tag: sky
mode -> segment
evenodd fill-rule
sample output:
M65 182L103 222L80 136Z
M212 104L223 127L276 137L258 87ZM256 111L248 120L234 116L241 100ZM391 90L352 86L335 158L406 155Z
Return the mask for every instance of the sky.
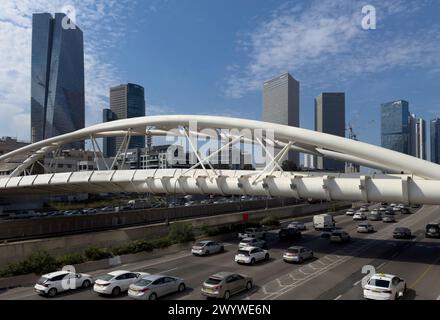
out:
M262 85L264 81L283 73L288 72L300 82L300 127L313 129L314 98L322 92L342 91L346 93L346 119L361 141L380 145L380 103L401 99L409 100L411 112L427 120L440 116L440 0L306 0L288 1L266 0L68 0L1 0L0 8L0 136L11 136L30 141L31 17L34 12L62 12L65 5L74 6L76 13L76 23L84 31L86 98L86 125L98 123L102 120L102 109L108 107L109 86L130 82L145 86L147 115L168 114L198 114L230 116L260 120L262 108ZM371 4L376 10L377 18L375 31L362 29L362 7Z

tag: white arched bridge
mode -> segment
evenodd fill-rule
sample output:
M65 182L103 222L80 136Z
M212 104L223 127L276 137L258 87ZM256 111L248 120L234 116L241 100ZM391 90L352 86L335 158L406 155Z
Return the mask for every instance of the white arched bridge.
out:
M89 193L112 192L131 192L161 194L254 195L374 202L393 202L425 204L440 204L440 165L376 146L344 138L299 128L258 121L225 117L184 115L170 115L133 118L100 124L32 144L0 156L0 163L16 162L22 159L11 175L0 177L0 194L60 194L80 192ZM198 160L190 169L124 170L122 155L127 149L132 136L163 136L168 135L185 138ZM55 154L66 144L85 140L91 140L99 170L80 172L33 174L33 167L50 153ZM319 172L291 172L283 171L281 164L290 151L294 151L354 163L386 172L389 174L346 174ZM235 144L257 144L266 152L269 159L263 169L256 170L229 170L215 169L210 162L223 151ZM124 137L112 164L103 161L99 162L100 148L96 140L104 137ZM221 148L203 158L197 150L200 139L220 142ZM279 151L273 157L268 148L275 148Z

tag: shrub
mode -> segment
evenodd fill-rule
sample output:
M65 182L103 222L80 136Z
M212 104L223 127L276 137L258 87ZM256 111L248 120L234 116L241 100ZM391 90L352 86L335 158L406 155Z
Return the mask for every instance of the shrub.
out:
M179 243L193 241L194 239L193 226L189 223L173 223L170 228L169 237L172 242Z
M56 257L56 263L59 267L63 267L69 265L73 265L82 263L86 261L86 258L81 254L68 254L62 256Z
M161 238L150 241L151 244L153 248L157 248L160 249L168 247L174 243L176 242L172 241L169 237L163 237L165 238Z
M274 215L270 215L262 219L260 223L265 226L276 227L280 225L280 222L278 217Z
M25 260L7 265L4 269L0 271L0 275L3 277L20 275L33 273L38 274L42 274L54 271L57 267L56 259L52 256L46 251L38 251L28 256Z
M87 259L90 260L94 261L112 257L112 254L106 249L95 247L90 247L85 250L84 254Z

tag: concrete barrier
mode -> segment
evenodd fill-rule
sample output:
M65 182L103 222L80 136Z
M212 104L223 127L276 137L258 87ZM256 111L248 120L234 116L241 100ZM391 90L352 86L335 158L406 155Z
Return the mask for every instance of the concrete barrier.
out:
M106 247L110 247L122 244L134 240L162 237L168 234L170 228L165 223L131 227L112 230L51 238L39 239L0 244L0 267L12 262L16 262L24 259L35 251L41 250L45 250L54 255L59 255L82 252L87 248L91 246ZM249 220L258 220L270 214L275 214L280 218L290 218L300 217L319 212L326 211L327 209L336 205L340 208L345 208L351 206L351 203L323 203L321 204L308 204L268 209L241 212L184 220L183 221L191 223L195 228L218 226L243 222L243 213L248 213Z

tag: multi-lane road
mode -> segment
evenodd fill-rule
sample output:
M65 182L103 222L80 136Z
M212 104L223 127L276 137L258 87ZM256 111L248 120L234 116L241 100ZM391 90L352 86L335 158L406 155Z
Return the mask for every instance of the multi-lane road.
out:
M204 299L200 293L200 285L210 275L220 271L232 271L248 275L253 278L255 286L252 291L233 297L233 299L324 299L328 300L351 299L362 299L361 281L366 274L362 274L362 268L367 265L374 266L377 272L392 273L407 280L408 289L403 299L440 299L440 239L427 239L424 235L424 230L427 223L440 220L440 206L424 206L415 213L408 215L397 214L397 222L388 224L381 222L370 222L375 226L376 232L371 234L360 234L356 232L357 223L351 217L341 216L336 217L337 225L351 234L352 242L345 244L332 244L326 239L321 238L319 232L314 231L310 222L307 223L308 231L304 232L302 239L283 243L278 241L276 233L271 234L269 243L271 257L269 261L251 266L238 265L233 261L237 246L237 239L232 239L226 243L224 253L206 257L194 257L187 251L155 259L120 266L114 269L119 269L173 275L185 279L188 288L184 293L170 295L164 299ZM315 252L315 258L300 265L286 263L281 259L285 249L292 244L307 246ZM0 292L0 299L47 299L37 295L30 286ZM126 295L116 298L101 297L89 289L59 294L55 299L129 299ZM410 228L415 235L414 240L393 240L392 232L396 226L404 226ZM91 273L95 277L110 270L98 270Z

